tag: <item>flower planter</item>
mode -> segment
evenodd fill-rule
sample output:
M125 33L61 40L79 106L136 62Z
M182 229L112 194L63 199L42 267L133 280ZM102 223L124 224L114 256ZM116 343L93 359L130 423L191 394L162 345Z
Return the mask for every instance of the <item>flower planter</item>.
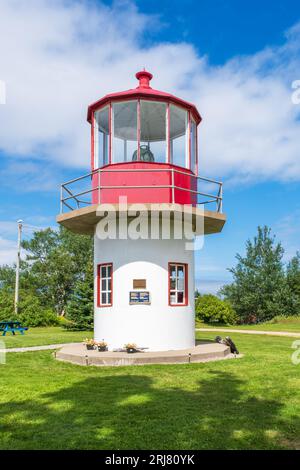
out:
M107 351L107 346L98 346L98 350L99 352L103 352Z
M94 345L91 345L87 344L86 347L87 350L94 350Z
M134 348L127 348L127 353L129 354L137 352L138 351Z

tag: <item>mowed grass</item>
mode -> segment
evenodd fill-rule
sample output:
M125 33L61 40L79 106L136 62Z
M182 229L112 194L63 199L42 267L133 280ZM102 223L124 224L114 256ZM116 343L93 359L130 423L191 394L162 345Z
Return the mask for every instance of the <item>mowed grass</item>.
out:
M84 367L56 361L50 351L7 354L7 363L0 366L0 449L263 449L300 448L300 367L291 363L292 340L288 338L252 336L233 334L231 336L243 354L244 358L198 364L133 366L129 367ZM207 332L196 334L200 339L212 339L216 334Z
M300 317L297 317L293 319L280 320L278 323L263 323L255 325L215 325L203 323L199 321L196 321L196 328L225 328L232 329L249 330L268 331L272 332L272 331L295 332L300 333Z
M25 332L24 336L17 332L14 337L9 331L5 336L0 336L0 341L4 341L4 344L6 348L37 346L41 345L58 344L73 342L79 342L83 341L87 337L93 337L93 331L84 332L86 331L74 331L74 332L66 330L61 327L41 327L37 328L30 328Z

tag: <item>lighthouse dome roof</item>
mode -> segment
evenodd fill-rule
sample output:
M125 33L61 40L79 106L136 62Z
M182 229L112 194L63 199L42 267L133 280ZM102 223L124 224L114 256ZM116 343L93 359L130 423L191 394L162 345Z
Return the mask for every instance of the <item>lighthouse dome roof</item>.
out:
M172 103L180 106L190 111L198 125L201 121L201 117L195 105L178 97L169 93L154 89L150 86L150 82L153 77L151 73L145 70L136 73L136 77L139 81L138 87L120 92L111 93L104 96L100 99L93 103L88 108L87 120L91 122L93 112L110 102L134 99L147 99Z

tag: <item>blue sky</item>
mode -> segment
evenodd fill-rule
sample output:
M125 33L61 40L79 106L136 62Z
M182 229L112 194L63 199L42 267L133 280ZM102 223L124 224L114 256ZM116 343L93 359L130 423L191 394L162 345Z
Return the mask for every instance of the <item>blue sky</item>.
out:
M0 262L12 262L15 256L16 220L21 218L27 223L38 227L55 226L55 217L59 210L59 183L89 171L89 127L85 120L87 105L108 92L135 87L134 73L144 66L154 73L153 86L195 102L203 118L199 133L200 174L224 181L224 207L228 220L223 233L206 237L204 248L197 256L197 284L201 291L215 291L231 278L226 269L234 264L236 252L243 252L246 239L254 235L259 224L266 224L272 227L286 249L286 261L299 249L300 229L300 105L292 104L292 82L300 79L300 2L289 0L240 2L236 0L134 1L90 1L3 0L0 5L0 79L6 83L6 103L0 105Z

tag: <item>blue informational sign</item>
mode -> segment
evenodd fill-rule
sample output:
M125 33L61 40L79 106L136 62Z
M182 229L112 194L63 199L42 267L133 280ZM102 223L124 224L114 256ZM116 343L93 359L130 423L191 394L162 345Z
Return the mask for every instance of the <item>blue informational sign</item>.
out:
M132 304L150 304L150 295L149 291L132 291L130 292L129 303Z

